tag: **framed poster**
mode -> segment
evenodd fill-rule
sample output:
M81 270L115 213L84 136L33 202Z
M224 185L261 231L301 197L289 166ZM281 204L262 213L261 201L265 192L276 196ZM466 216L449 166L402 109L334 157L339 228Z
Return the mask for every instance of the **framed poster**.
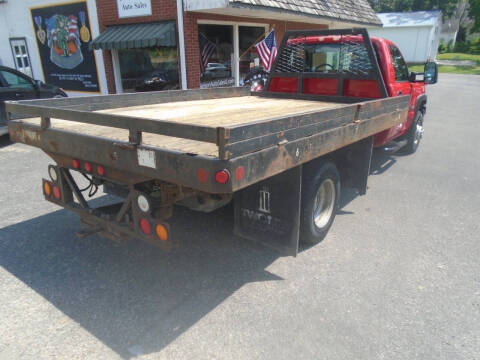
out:
M96 61L94 52L89 50L88 45L92 39L87 4L84 0L80 2L63 3L31 8L31 15L45 81L47 83L56 85L67 91L74 91L98 93L100 89Z

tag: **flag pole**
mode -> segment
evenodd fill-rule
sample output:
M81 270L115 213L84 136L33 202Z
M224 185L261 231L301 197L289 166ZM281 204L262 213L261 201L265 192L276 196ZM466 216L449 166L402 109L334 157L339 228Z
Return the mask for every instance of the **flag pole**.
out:
M275 24L273 24L267 33L265 33L260 36L254 41L252 45L239 56L239 60L246 54L257 44L260 39L267 36L271 31L275 29Z

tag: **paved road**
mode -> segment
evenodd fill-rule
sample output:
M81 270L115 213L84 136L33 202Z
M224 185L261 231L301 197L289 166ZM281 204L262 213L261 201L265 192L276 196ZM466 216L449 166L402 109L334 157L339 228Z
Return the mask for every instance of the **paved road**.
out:
M1 177L0 188L0 359L86 359L112 359L121 358L158 359L480 359L480 145L480 77L442 74L438 85L427 88L430 98L425 137L418 152L412 156L388 156L377 153L367 196L343 200L344 205L328 237L319 245L305 250L296 258L281 258L267 249L239 240L231 235L231 209L205 215L182 211L175 223L176 234L187 245L173 253L160 253L145 245L137 243L119 246L98 237L78 239L73 234L80 224L76 216L43 201L40 189L40 176L46 176L47 157L38 150L4 141L0 146Z

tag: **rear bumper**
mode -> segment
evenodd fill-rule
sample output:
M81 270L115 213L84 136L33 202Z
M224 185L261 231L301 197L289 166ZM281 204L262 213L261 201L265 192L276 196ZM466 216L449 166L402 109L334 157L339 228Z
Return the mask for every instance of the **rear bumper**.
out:
M146 242L166 250L171 250L176 244L171 236L161 240L156 234L155 228L160 224L165 228L168 234L170 234L170 226L165 222L160 219L153 218L150 213L141 213L137 207L135 201L137 194L132 188L126 199L117 203L95 207L91 207L91 204L87 203L83 197L70 173L67 169L57 168L58 177L57 181L43 179L42 182L43 193L46 200L71 211L79 215L81 221L89 227L79 232L76 235L83 237L97 233L114 241L118 241L123 242L129 239L138 239ZM140 221L146 221L151 231L147 233L141 231Z

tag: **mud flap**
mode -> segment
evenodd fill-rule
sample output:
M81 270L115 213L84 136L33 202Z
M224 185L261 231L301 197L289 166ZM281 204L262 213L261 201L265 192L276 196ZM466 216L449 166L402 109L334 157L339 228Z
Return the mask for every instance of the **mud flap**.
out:
M345 186L357 189L360 195L366 195L368 179L370 171L373 147L373 135L348 146L348 159L347 164L344 164L345 168L349 171Z
M234 233L239 236L254 241L259 242L278 251L283 255L296 256L298 251L300 218L300 208L302 173L302 165L248 187L236 193L234 201L235 205L235 218Z

